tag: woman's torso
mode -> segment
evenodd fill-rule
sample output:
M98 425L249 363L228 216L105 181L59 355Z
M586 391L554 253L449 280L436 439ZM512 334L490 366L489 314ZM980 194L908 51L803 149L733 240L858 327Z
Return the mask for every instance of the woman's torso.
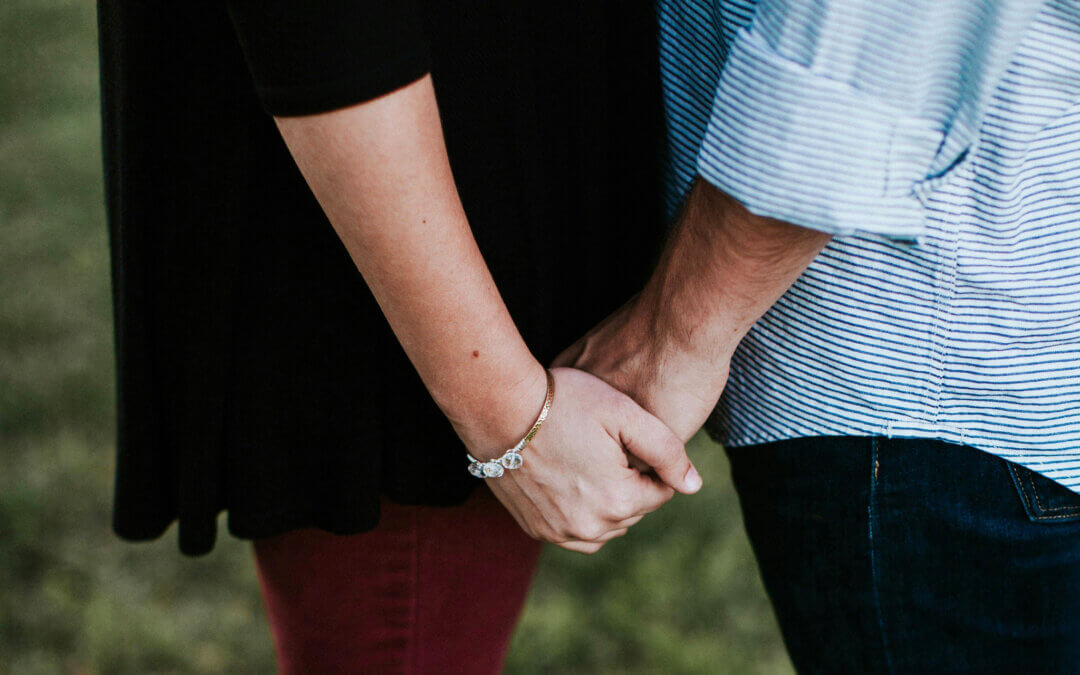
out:
M115 528L125 538L155 538L179 515L181 547L191 554L210 550L217 513L228 508L230 530L241 537L260 537L307 525L342 533L366 530L377 522L379 493L405 503L451 504L461 501L475 485L464 469L462 446L426 392L258 102L224 7L218 3L177 6L103 0L103 110L117 330L119 429ZM661 134L652 9L649 3L490 3L477 0L466 3L427 3L425 19L435 83L451 164L474 234L521 332L538 357L546 361L638 289L662 234L657 174Z

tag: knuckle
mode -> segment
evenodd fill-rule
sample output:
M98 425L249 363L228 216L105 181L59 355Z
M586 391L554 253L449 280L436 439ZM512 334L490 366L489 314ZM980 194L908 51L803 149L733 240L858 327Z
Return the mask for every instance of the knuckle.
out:
M573 537L556 530L552 530L544 533L542 536L542 540L551 543L561 545L573 540Z
M584 528L579 528L575 527L567 530L564 535L567 540L585 540L592 539L586 533Z
M580 524L572 528L568 534L570 538L585 541L590 541L596 539L604 534L607 529L601 524L595 522L590 524Z
M553 528L551 541L557 543L561 543L574 540L579 538L574 527L569 525Z
M565 539L571 540L582 538L581 533L583 529L583 519L575 516L566 519L560 522L556 530L559 535Z
M607 526L601 524L597 524L588 529L588 534L587 538L589 541L598 539L607 533Z
M546 524L535 525L531 535L536 540L558 544L567 539L558 530Z
M623 494L619 494L614 496L607 501L609 512L610 520L620 521L635 515L637 505L634 500L627 495Z

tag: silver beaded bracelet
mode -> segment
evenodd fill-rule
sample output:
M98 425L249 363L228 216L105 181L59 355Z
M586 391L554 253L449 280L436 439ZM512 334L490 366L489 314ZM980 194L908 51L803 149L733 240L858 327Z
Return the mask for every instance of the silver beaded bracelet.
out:
M545 401L541 411L536 421L530 430L514 447L507 450L501 457L486 461L480 461L467 452L467 457L469 461L468 471L473 476L481 479L502 477L505 470L514 470L520 468L523 464L522 452L537 433L547 417L554 399L555 382L552 374L549 369L546 373L547 379L547 391Z

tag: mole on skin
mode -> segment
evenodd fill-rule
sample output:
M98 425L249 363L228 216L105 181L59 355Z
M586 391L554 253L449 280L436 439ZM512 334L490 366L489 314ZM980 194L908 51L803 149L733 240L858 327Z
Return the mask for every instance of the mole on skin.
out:
M479 356L479 351L475 351L475 349L472 353L473 358L478 358Z

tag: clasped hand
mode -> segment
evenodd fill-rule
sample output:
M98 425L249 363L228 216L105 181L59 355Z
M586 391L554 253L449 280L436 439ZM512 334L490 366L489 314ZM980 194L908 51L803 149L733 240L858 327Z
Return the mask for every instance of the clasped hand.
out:
M682 446L704 423L727 383L731 355L754 323L784 293L828 242L830 235L753 214L729 196L703 181L697 181L651 278L640 293L559 356L554 363L560 387L549 427L541 430L522 469L490 482L494 492L529 534L577 551L592 552L680 492L695 493L701 482Z
M570 368L554 368L556 395L547 421L524 453L523 467L486 482L526 533L535 538L552 542L570 550L589 553L599 550L604 543L623 534L644 516L670 500L675 492L695 493L702 483L684 450L684 444L667 426L628 397L590 373ZM631 455L649 466L653 471L644 473L630 464Z
M688 495L700 490L702 480L686 453L684 443L700 428L719 396L724 377L705 378L687 362L663 355L664 350L641 327L645 320L638 299L632 300L558 357L552 370L556 383L556 397L547 421L526 452L523 467L486 482L527 534L577 552L595 553L607 542L626 533L641 518L669 501L677 491Z

